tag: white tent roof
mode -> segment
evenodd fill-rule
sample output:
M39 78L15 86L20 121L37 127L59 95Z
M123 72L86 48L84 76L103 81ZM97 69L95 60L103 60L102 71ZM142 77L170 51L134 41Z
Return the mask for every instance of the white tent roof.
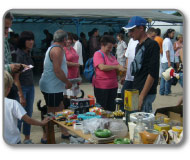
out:
M162 13L157 10L143 9L145 10L137 9L13 9L9 11L16 17L24 17L28 16L32 18L33 17L47 17L51 18L58 17L70 17L89 18L124 18L128 19L133 16L140 16L147 19L151 19L154 21L162 21L172 23L183 23L183 17Z

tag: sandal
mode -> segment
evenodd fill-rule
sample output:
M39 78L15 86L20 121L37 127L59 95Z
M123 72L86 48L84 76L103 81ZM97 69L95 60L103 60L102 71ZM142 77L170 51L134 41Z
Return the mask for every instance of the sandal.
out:
M61 136L62 139L66 139L70 137L71 137L71 135L65 136L63 133Z
M42 137L41 140L42 145L43 144L47 144L47 140L44 140Z

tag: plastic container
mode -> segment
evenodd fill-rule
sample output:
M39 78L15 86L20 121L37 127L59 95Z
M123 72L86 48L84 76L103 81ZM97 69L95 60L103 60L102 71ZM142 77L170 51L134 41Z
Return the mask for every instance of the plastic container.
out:
M172 131L177 133L177 136L179 136L183 130L183 127L179 126L174 126L173 128L172 126Z
M136 144L142 144L142 142L141 137L139 133L144 131L145 129L145 128L142 122L143 118L143 117L139 115L137 118L137 123L134 129L133 143Z
M128 132L125 128L124 130L113 130L111 131L113 136L114 134L116 137L114 138L125 138L127 136Z
M141 116L142 118L142 123L145 123L146 125L149 129L153 129L153 123L154 125L155 118L154 114L150 113L142 112L134 112L136 113L131 113L130 116L130 121L133 122L137 123L138 116Z
M108 128L112 133L112 134L116 136L116 138L125 138L127 136L128 132L128 128L124 122L122 121L124 120L120 120L116 119L118 120L111 121L109 125L109 128Z

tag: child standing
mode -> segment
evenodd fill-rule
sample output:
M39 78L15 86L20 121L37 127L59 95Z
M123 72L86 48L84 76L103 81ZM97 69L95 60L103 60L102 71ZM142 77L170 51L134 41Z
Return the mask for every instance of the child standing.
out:
M21 142L21 138L19 129L17 127L17 121L22 119L23 120L27 123L32 125L43 126L47 124L49 120L49 118L44 119L42 122L35 120L29 117L24 109L21 105L21 104L16 101L17 100L8 99L7 96L9 93L13 83L13 79L11 75L6 71L4 71L4 86L5 86L4 90L5 94L4 103L4 140L9 144L20 144Z

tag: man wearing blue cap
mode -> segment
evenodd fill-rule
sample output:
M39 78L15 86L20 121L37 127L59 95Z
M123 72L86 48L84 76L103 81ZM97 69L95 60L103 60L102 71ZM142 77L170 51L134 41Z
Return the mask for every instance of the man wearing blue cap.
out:
M131 64L131 70L130 68L131 73L134 77L133 88L139 90L139 110L144 112L148 112L148 113L152 112L152 104L156 97L157 89L159 74L159 56L160 50L158 45L157 42L148 38L145 29L146 31L146 25L147 21L143 18L138 16L135 16L130 19L128 23L123 29L128 31L133 39L139 41L139 43L136 48L134 61Z

